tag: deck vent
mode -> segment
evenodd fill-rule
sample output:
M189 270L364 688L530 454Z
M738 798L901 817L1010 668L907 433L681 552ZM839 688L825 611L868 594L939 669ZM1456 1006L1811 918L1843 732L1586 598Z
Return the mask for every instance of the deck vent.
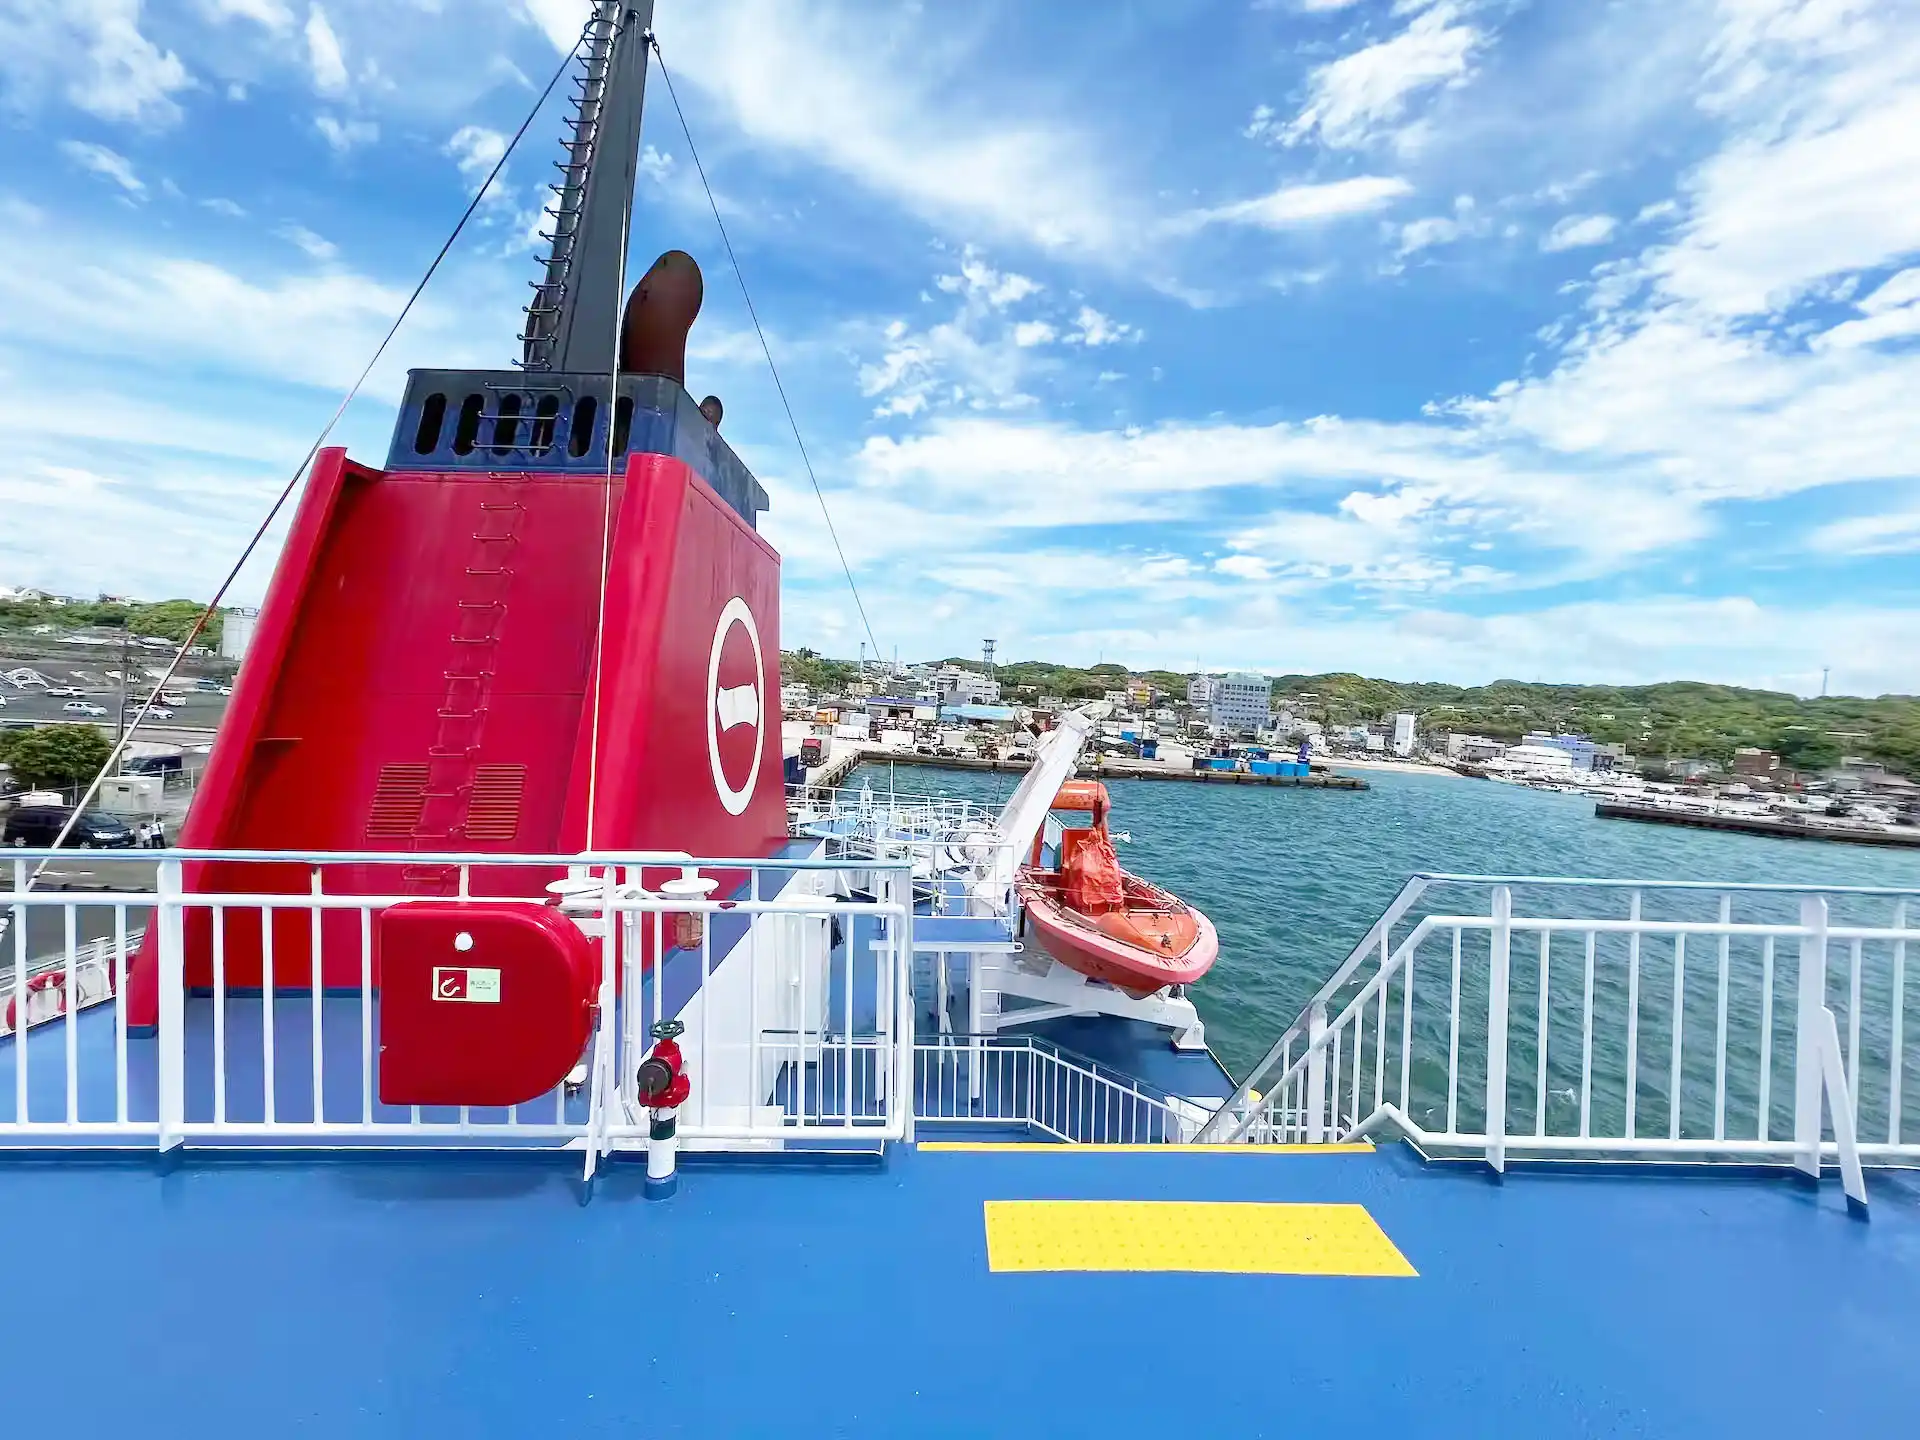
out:
M524 765L491 764L475 766L464 833L468 839L479 841L511 841L517 833L526 769Z
M426 764L397 763L383 766L379 774L366 831L369 838L409 838L413 836L423 813L429 768Z

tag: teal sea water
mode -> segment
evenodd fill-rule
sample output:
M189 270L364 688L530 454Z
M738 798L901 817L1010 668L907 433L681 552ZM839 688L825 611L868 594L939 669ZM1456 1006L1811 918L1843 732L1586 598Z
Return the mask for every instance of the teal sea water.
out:
M1213 919L1221 936L1221 959L1193 992L1214 1049L1237 1076L1252 1066L1416 871L1628 879L1920 887L1920 852L1744 836L1595 818L1592 799L1456 778L1367 771L1367 792L1109 780L1115 830L1132 836L1117 847L1124 865L1196 904ZM907 792L962 797L993 805L1006 799L1018 777L903 766L867 766L851 782Z

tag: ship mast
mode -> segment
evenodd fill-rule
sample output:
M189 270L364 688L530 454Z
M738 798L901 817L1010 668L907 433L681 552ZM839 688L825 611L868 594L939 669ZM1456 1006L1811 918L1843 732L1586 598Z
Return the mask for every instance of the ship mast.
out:
M619 294L622 254L634 192L654 0L594 0L580 72L574 76L573 114L567 118L566 160L555 162L563 182L551 187L558 200L548 211L554 221L543 279L533 283L534 298L527 311L522 368L537 372L608 373L614 365L615 318L625 297Z

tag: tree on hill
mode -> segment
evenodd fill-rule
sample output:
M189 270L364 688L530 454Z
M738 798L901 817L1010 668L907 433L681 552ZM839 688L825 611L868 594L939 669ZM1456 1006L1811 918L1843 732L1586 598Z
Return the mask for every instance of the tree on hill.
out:
M1839 743L1823 732L1807 725L1790 725L1782 728L1775 734L1771 748L1779 754L1784 764L1798 771L1820 771L1838 766L1843 758L1843 752Z
M29 788L64 789L88 784L104 765L112 749L109 741L92 725L50 725L29 731L15 733L5 758L16 779Z
M827 659L811 649L804 648L782 652L780 667L783 683L802 684L818 692L833 693L844 689L846 684L857 676L859 666L852 662Z
M162 637L182 644L206 606L201 602L182 598L149 603L128 603L116 601L78 602L58 605L38 600L0 600L0 628L25 628L40 624L51 624L63 630L90 627L126 628L136 635ZM220 642L222 616L216 611L196 642L217 649Z

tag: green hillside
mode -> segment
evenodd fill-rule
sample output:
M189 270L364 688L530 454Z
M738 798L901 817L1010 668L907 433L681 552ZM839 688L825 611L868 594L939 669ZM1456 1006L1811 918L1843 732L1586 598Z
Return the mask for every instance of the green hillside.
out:
M1507 679L1479 687L1395 682L1346 674L1277 676L1274 693L1303 715L1329 724L1356 723L1400 710L1418 713L1424 730L1457 729L1512 740L1529 730L1574 731L1603 742L1621 744L1642 758L1673 756L1727 763L1736 747L1758 746L1777 751L1795 767L1812 768L1835 764L1844 755L1865 755L1908 773L1920 771L1920 696L1798 698L1791 694L1693 682L1628 687L1531 684Z

